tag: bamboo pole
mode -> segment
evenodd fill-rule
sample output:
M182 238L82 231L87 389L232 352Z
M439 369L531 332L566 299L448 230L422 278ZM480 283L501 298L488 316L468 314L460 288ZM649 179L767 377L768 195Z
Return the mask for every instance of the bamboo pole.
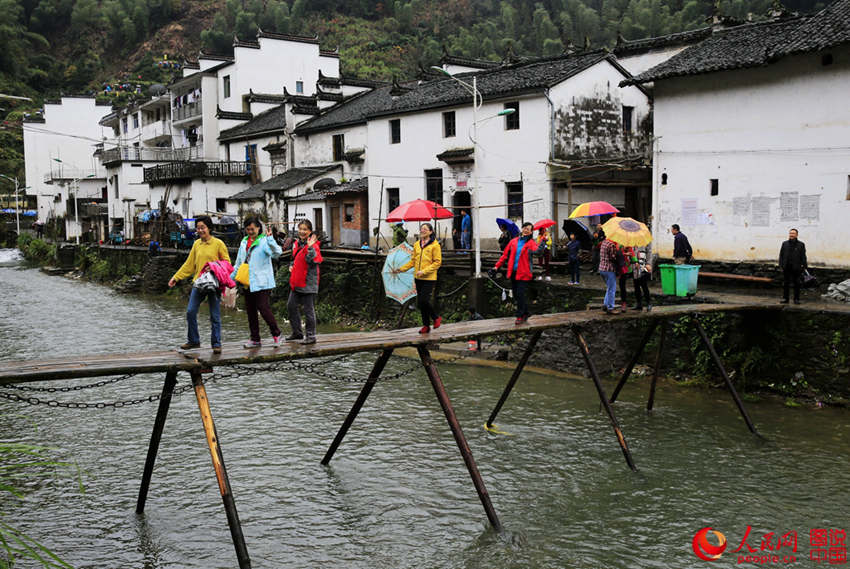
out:
M440 404L443 410L457 445L463 458L490 523L497 532L502 532L502 527L495 511L484 483L454 411L444 385L437 369L426 346L420 343L417 347L418 353Z
M665 321L661 323L661 329L659 343L657 349L655 362L648 401L647 404L647 411L652 411L654 403L655 393L658 375L660 370L664 344L667 328L667 322Z
M655 330L658 324L658 320L653 320L650 325L650 326L642 339L640 344L624 371L623 375L614 390L609 401L611 403L615 402L619 394L629 377L642 353L652 334Z
M754 434L761 436L757 431L744 406L714 347L707 335L699 319L695 314L691 314L690 318L701 338L717 368L721 374L740 412L746 423L749 430Z
M637 470L626 441L623 435L617 420L605 394L595 365L590 355L588 346L578 327L573 327L572 329L576 337L578 345L590 372L599 396L600 400L610 419L619 444L629 467L634 471Z
M379 357L376 361L370 374L344 422L327 451L321 462L322 465L328 465L331 459L344 438L370 393L393 352L393 348L389 348L383 350Z
M529 360L535 346L542 334L542 330L537 330L532 334L527 347L523 354L514 371L499 400L488 418L486 425L487 428L492 428L493 424L500 410L517 382L522 370Z
M176 382L177 371L168 371L166 375L152 432L148 451L137 501L136 513L140 514L144 512L145 505L148 491L158 450Z
M244 538L222 453L206 393L202 375L199 370L191 370L191 376L215 472L226 514L240 569L250 569L251 564Z

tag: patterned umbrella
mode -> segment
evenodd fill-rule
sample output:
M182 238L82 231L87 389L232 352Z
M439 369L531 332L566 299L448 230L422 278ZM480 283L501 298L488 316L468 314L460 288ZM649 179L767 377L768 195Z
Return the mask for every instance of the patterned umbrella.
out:
M652 241L652 236L646 225L631 218L625 217L613 217L602 225L606 237L612 241L624 246L644 246L648 244Z
M391 249L386 258L382 271L382 275L386 296L395 300L401 304L416 296L414 278L414 274L412 270L397 273L393 272L409 261L413 252L412 247L405 242Z
M447 219L453 217L453 213L442 205L428 200L417 199L402 204L389 213L386 219L387 222L410 221L429 221L435 219Z
M601 201L583 203L576 207L568 218L585 217L615 213L619 213L619 210L615 207L607 202Z

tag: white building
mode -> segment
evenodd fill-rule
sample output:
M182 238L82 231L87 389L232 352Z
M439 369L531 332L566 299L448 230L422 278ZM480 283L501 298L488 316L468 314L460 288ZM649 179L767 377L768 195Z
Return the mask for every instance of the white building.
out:
M846 224L850 211L850 65L850 0L840 0L812 17L791 17L783 13L767 21L714 30L710 37L635 78L636 83L655 82L654 136L653 229L659 253L672 256L672 240L668 228L676 222L688 236L698 260L774 262L790 228L798 228L812 264L843 267L850 266Z
M106 174L104 169L93 155L97 144L102 138L102 130L98 123L106 108L92 97L66 97L56 101L46 101L42 115L33 115L24 120L23 130L27 194L37 196L38 220L43 222L60 221L67 238L71 239L92 229L98 232L98 223L101 219L99 208L88 204L105 201ZM75 200L79 200L81 207L80 215L75 215Z

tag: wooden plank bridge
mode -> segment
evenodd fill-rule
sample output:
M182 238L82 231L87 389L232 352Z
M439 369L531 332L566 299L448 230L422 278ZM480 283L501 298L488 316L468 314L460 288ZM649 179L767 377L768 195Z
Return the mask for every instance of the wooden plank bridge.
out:
M458 341L499 334L530 334L528 345L486 423L490 429L545 330L568 328L572 331L628 466L636 471L629 447L611 407L655 330L661 328L647 408L652 409L662 351L670 318L688 317L722 376L749 430L758 434L699 319L699 315L707 313L780 310L780 305L724 304L692 304L659 307L650 312L631 312L611 317L597 310L537 315L522 325L514 325L514 318L501 318L446 324L426 335L419 334L417 328L369 332L354 332L319 335L316 344L285 343L278 347L268 346L247 350L239 343L224 343L221 354L213 354L211 349L177 350L96 355L33 361L0 362L0 386L30 382L129 374L166 373L151 437L137 502L137 513L143 512L157 454L178 372L189 372L197 399L205 433L240 568L245 569L251 566L202 375L212 372L215 367L267 363L372 351L380 353L362 389L321 462L324 466L329 463L375 385L394 350L414 345L438 399L489 521L495 530L501 531L501 525L429 349L430 344ZM610 398L606 394L581 328L600 322L613 323L648 319L650 324Z

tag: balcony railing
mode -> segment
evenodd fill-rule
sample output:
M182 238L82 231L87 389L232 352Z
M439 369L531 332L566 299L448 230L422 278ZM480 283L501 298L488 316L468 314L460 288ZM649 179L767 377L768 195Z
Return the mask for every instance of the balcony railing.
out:
M80 180L92 178L99 178L106 179L106 174L105 169L101 168L87 169L82 169L65 167L51 166L50 172L44 174L44 182L51 185L53 182L73 180Z
M199 158L201 155L202 146L192 146L194 147L173 148L127 147L123 147L104 150L101 156L101 160L105 164L122 161L160 161L164 162L173 161L186 161Z
M211 162L191 161L173 162L145 168L143 179L145 183L153 183L192 179L193 178L211 178L244 177L250 175L250 168L248 162L224 161Z
M201 115L202 111L202 103L201 98L193 102L185 104L179 107L172 108L172 121L178 121L195 117Z
M141 135L141 139L145 141L151 140L162 137L171 135L169 124L165 121L155 121L142 126Z

